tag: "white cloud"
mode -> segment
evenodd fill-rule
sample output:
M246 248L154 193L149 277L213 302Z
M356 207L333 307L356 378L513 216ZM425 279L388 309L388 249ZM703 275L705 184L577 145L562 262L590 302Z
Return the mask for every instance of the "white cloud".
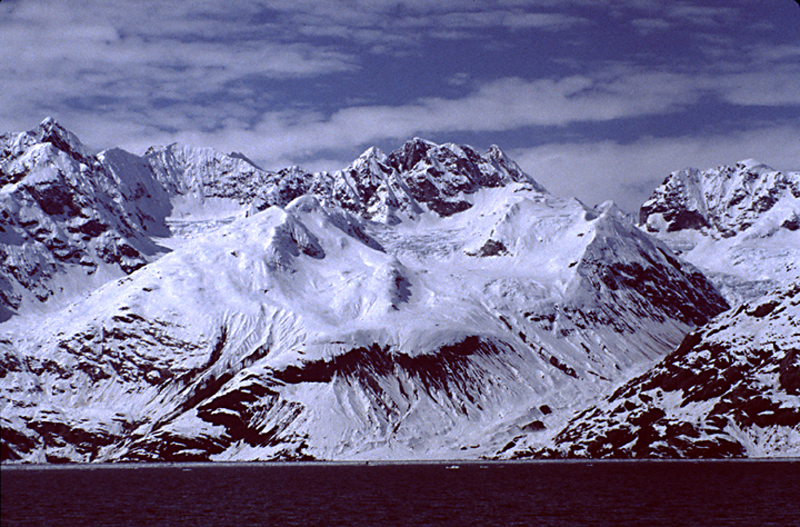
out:
M799 104L797 87L800 83L792 82L794 72L787 73L786 80L755 73L712 76L696 76L651 71L633 72L612 69L592 78L584 76L529 81L517 78L500 79L483 85L467 96L458 99L426 98L411 104L396 106L360 106L341 109L328 116L313 112L298 113L274 112L263 115L259 127L265 133L263 158L292 156L292 151L301 152L305 155L316 150L347 148L386 139L403 139L416 135L453 132L499 132L534 126L564 125L577 122L598 122L630 117L667 113L697 102L702 95L715 92L733 104Z
M5 82L0 94L0 107L14 130L29 125L46 114L77 116L84 112L109 112L116 120L132 113L134 119L148 119L149 126L170 126L169 120L193 128L207 128L223 118L217 107L205 108L200 122L193 122L189 103L227 95L250 107L250 121L262 110L247 102L246 94L236 93L230 84L246 79L302 79L358 70L361 60L353 43L375 53L404 52L425 36L449 26L462 37L494 27L562 28L580 20L559 13L529 12L534 3L515 2L502 6L482 2L469 5L474 11L464 11L462 2L407 1L345 2L322 1L274 2L177 2L145 0L128 4L81 0L68 3L56 0L27 0L3 3L4 16L0 18L0 76ZM348 44L320 44L320 34L347 40ZM187 112L183 118L173 116L178 111ZM172 113L158 110L169 105Z
M693 101L696 96L685 77L659 73L607 74L605 80L583 76L529 81L517 78L506 78L483 84L465 98L426 98L410 104L346 107L327 115L314 110L268 111L254 119L250 109L234 102L222 102L212 107L198 107L189 100L181 100L194 89L173 81L170 72L159 71L144 78L132 76L126 84L125 79L118 80L117 97L135 99L137 90L154 90L154 95L174 99L163 108L135 106L130 108L113 106L105 112L94 111L90 119L103 129L102 120L138 124L144 133L155 128L169 128L191 133L205 142L221 141L227 145L231 137L240 137L250 144L261 144L257 151L248 154L266 161L306 156L316 151L348 148L385 139L405 139L414 135L463 131L478 132L500 132L531 126L561 125L583 121L598 121L665 112L677 106ZM185 81L197 83L226 76L213 72L206 74L185 73ZM68 81L51 85L50 90L68 95L72 87ZM0 100L13 107L10 96L0 94ZM98 133L90 129L85 133L92 142ZM70 119L78 118L82 112L66 112ZM255 119L255 127L244 124ZM256 133L262 139L248 138Z
M724 99L734 104L746 106L769 106L800 105L800 63L780 67L776 67L769 71L739 72L723 76L718 79L709 79L709 88L717 89Z
M738 19L739 15L739 10L733 7L716 7L692 5L684 3L675 3L668 8L667 13L667 17L687 23L700 26L707 26L718 25L722 23L729 23Z
M673 24L662 18L638 18L630 21L639 34L646 37L657 31L661 31L668 30L673 27Z
M379 0L342 2L338 0L300 0L293 2L278 0L268 1L259 4L277 19L287 35L332 37L366 46L374 52L397 54L403 54L407 48L417 47L426 37L449 40L466 38L483 39L487 30L500 29L534 29L546 31L560 31L588 23L586 19L562 12L568 4L548 1L516 0L501 2L494 0L474 0L468 3L461 0L444 1L440 0Z
M493 27L503 27L515 29L524 28L553 29L553 30L588 23L585 19L560 13L527 12L519 10L510 10L480 11L475 10L471 11L459 11L428 16L424 20L424 25L433 28L481 29Z
M574 122L599 121L665 112L678 105L693 101L696 95L685 88L686 79L679 76L655 73L642 73L623 78L617 77L602 81L579 76L555 80L526 81L518 78L501 79L484 85L468 96L459 99L427 98L412 104L397 106L364 106L344 108L327 117L317 113L273 112L263 115L257 128L263 140L260 152L252 155L267 160L308 155L316 150L342 149L386 139L405 139L415 135L454 132L500 132L531 126L563 125Z
M69 123L88 121L118 129L117 122L128 122L126 129L139 129L144 134L168 127L191 130L226 127L225 119L238 118L240 122L255 116L252 99L269 100L269 95L232 88L231 83L250 78L281 79L304 79L357 69L355 56L326 46L253 37L268 33L263 24L254 27L246 23L256 3L228 4L213 2L178 3L146 1L126 4L79 1L69 3L37 0L0 4L0 76L4 84L0 92L1 124L4 130L27 129L47 115L54 115ZM99 132L84 132L94 142L107 144ZM214 106L201 105L198 101L216 100Z

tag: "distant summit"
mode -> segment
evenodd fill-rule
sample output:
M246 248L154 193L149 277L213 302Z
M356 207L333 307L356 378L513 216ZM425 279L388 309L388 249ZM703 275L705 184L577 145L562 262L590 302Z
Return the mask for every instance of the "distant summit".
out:
M757 161L751 159L708 170L687 169L671 173L639 210L639 221L641 228L661 239L684 258L701 268L715 283L731 304L757 298L782 283L790 283L800 277L800 173L777 171Z
M12 183L20 178L23 171L12 166L12 161L20 157L31 147L38 144L50 144L55 150L65 153L76 162L90 165L93 163L91 154L81 142L76 135L62 127L53 117L47 117L34 129L20 133L8 133L0 134L0 181L0 187L8 183Z
M639 215L639 223L650 232L673 232L686 229L707 230L719 233L722 237L730 237L746 230L766 216L770 216L783 227L792 230L800 229L800 173L783 173L751 159L737 162L733 167L725 166L703 171L691 168L671 173L642 206Z
M368 149L346 168L332 172L310 173L299 167L284 168L276 172L264 171L240 153L224 154L205 148L195 148L174 144L164 147L151 147L144 156L156 177L172 195L189 195L200 199L211 198L236 199L240 204L249 204L252 212L258 212L270 206L284 206L297 197L307 194L315 195L325 205L338 206L363 218L394 224L430 211L440 216L448 216L471 207L470 201L464 198L482 188L493 188L513 183L524 183L539 192L547 192L494 145L483 156L470 147L450 143L439 145L416 137L388 155L373 147Z
M495 146L483 155L468 146L460 146L450 143L439 145L416 137L388 155L373 147L368 149L347 167L339 171L310 174L298 168L281 170L257 196L256 210L273 205L284 206L289 201L302 194L314 194L324 204L337 206L364 218L391 224L415 218L427 211L446 217L465 210L472 205L466 197L483 188L494 188L513 183L524 183L539 192L547 192Z

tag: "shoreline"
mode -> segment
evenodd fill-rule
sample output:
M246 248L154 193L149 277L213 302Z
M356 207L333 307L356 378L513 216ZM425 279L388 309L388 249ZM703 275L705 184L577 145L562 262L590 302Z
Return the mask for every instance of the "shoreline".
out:
M184 469L222 467L276 468L281 467L338 467L426 466L440 465L446 468L454 468L464 466L487 468L491 466L549 464L592 465L597 463L602 464L631 464L650 463L673 464L718 463L800 463L800 457L779 457L777 458L708 458L686 459L534 459L512 460L456 460L450 459L428 460L361 460L307 461L270 461L172 462L68 463L5 463L0 465L0 470L73 470L118 469L177 468Z

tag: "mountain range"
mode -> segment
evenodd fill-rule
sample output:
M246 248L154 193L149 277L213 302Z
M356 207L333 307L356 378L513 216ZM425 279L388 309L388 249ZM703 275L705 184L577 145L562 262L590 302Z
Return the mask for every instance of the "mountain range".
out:
M752 161L708 171L674 171L641 208L638 225L611 203L596 207L551 195L495 145L483 154L468 146L414 139L387 155L372 147L343 170L311 174L295 166L271 173L242 155L179 145L149 148L141 157L116 148L93 154L71 133L49 117L32 131L0 135L0 396L3 462L188 461L331 459L408 459L562 457L786 456L800 451L796 310L800 240L800 174L778 172Z

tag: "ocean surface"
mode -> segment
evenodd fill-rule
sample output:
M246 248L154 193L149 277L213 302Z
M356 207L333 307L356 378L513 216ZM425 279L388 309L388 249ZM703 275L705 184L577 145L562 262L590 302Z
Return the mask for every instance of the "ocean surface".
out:
M555 462L509 463L333 464L115 465L64 467L2 467L2 526L297 526L700 526L799 526L800 518L800 462L781 461L621 462Z

